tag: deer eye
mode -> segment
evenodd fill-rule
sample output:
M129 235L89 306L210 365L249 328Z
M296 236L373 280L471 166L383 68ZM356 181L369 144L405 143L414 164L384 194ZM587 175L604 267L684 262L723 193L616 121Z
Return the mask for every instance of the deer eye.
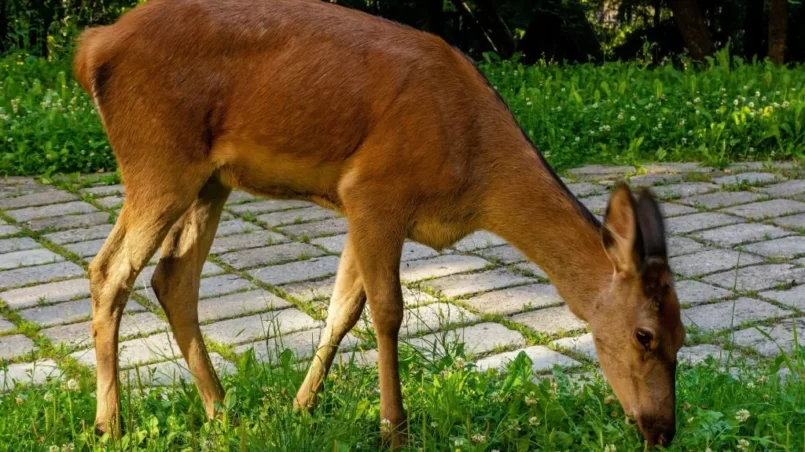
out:
M651 350L651 345L653 338L653 334L646 330L638 329L635 334L638 342L647 350Z

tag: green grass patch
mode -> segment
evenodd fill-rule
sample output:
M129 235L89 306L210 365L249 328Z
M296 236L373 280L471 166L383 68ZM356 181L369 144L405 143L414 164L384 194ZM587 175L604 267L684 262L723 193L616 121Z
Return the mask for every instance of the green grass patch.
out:
M668 65L650 69L636 62L622 63L524 66L515 62L483 62L480 68L510 106L520 124L553 165L559 170L587 163L634 164L653 161L702 161L719 167L738 160L758 160L801 159L805 153L805 66L778 67L767 63L747 63L722 51L704 66L679 69ZM69 57L54 57L51 61L20 53L0 56L0 174L20 175L107 171L115 169L115 162L98 117L88 97L71 75Z
M377 370L336 365L330 375L320 408L312 415L296 413L292 410L293 397L302 380L307 361L296 363L289 349L275 356L276 366L259 365L249 353L240 358L238 372L223 379L227 392L220 419L208 422L194 386L178 382L153 389L136 377L123 381L122 419L125 436L119 441L93 434L95 398L93 375L77 369L72 381L55 381L40 387L14 388L0 399L0 450L62 450L71 444L75 450L193 450L237 450L352 451L381 449ZM401 361L403 390L410 419L410 443L407 450L450 451L602 450L643 451L645 446L635 426L624 423L624 414L618 403L612 403L611 390L599 377L570 377L558 369L548 378L535 378L525 354L510 364L507 373L476 372L463 360L461 347L452 347L444 357L430 360L404 346ZM751 367L740 364L735 376L721 370L722 365L709 360L703 364L679 370L677 396L678 433L671 450L753 450L801 451L805 445L805 383L801 359L787 362L794 376L782 379L775 373L783 361Z

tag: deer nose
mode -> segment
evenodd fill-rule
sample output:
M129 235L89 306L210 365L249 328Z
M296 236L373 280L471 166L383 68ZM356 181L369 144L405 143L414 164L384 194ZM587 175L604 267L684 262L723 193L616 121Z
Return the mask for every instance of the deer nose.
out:
M666 447L668 447L672 441L675 434L672 430L671 432L663 432L658 435L656 439L656 445Z

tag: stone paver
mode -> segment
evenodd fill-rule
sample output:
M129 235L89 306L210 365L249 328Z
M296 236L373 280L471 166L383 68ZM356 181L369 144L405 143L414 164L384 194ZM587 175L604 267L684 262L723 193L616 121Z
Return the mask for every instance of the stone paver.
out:
M794 229L805 230L805 214L800 214L794 215L776 218L772 220L777 225Z
M15 334L17 335L0 336L0 360L7 360L21 357L37 350L37 348L31 339L21 334Z
M522 324L535 331L544 334L551 335L585 329L588 325L571 313L567 306L559 306L557 307L540 309L516 315L511 317L512 321Z
M34 231L51 230L62 230L76 228L84 228L109 223L110 215L104 211L84 214L63 216L30 221L26 225Z
M705 212L700 213L675 217L666 219L666 228L668 232L679 234L692 232L694 231L743 222L741 218L720 213Z
M67 192L55 190L49 190L41 192L29 194L15 197L0 199L0 209L6 210L40 206L78 200L77 196Z
M523 311L557 304L562 302L555 288L551 285L539 284L531 285L492 291L468 299L463 302L470 307L484 314L496 314L509 315L518 313Z
M706 332L735 328L746 322L754 322L789 315L790 312L760 300L743 297L736 300L726 301L713 304L700 305L695 307L683 310L682 315L683 323L688 327L694 326L699 329Z
M263 213L308 207L313 204L303 201L297 201L275 200L267 199L257 201L231 205L226 205L228 210L237 214L243 214L250 213L255 215ZM232 196L230 196L230 201L234 200Z
M181 381L192 385L192 375L183 359L180 357L171 360L128 369L121 372L121 379L124 385L130 381L135 388L140 384L151 386L173 386L177 384ZM218 375L221 376L232 374L236 371L236 366L225 359L217 353L210 353L210 360Z
M63 245L70 243L82 242L100 239L106 239L111 232L113 225L107 223L80 229L75 229L45 234L44 238L54 243Z
M691 235L698 238L712 242L725 247L731 247L742 243L773 239L782 237L792 234L790 232L775 226L757 223L749 223L747 224L736 224L698 232ZM746 250L751 250L751 247L747 247Z
M406 262L402 263L400 268L401 278L404 281L413 282L422 280L478 270L491 264L489 262L480 258L460 255L444 255L433 258Z
M169 333L161 333L155 335L124 341L119 343L119 359L121 369L131 368L135 366L153 362L169 360L181 356L181 351L175 341ZM75 359L81 364L92 367L96 367L96 360L94 348L73 352L70 356Z
M679 302L685 304L697 304L722 298L729 297L730 291L694 280L685 280L676 282L675 287Z
M669 257L673 257L681 255L688 254L704 250L706 247L702 244L690 238L673 235L666 238Z
M699 345L682 347L678 354L678 362L683 365L688 365L692 366L704 362L708 357L712 357L717 362L726 361L730 356L737 357L738 353L724 350L717 345L709 344L701 344Z
M580 366L580 362L542 346L532 346L524 349L504 353L488 357L478 361L476 364L478 370L483 371L491 369L503 370L510 362L514 361L521 352L530 358L532 362L532 370L535 372L544 372L552 369L554 365L567 368Z
M446 297L459 297L475 293L483 292L533 282L533 280L524 276L504 270L492 270L490 271L477 273L454 275L427 281L426 285Z
M235 317L239 317L257 312L265 311L271 309L279 309L289 307L292 305L279 297L269 292L258 290L252 290L244 292L240 292L213 298L201 299L198 306L199 320L203 322L224 318Z
M743 183L756 184L770 183L783 180L783 178L774 174L769 173L751 172L725 176L713 179L713 182L722 185L731 185Z
M18 309L26 307L34 306L39 303L53 303L70 300L79 297L89 295L89 280L85 279L73 279L62 281L0 292L0 298L4 301L13 309Z
M670 259L670 265L673 271L686 277L692 277L758 263L764 261L760 257L745 253L734 251L719 249L714 249L697 253L675 257Z
M97 208L83 201L75 201L59 204L55 204L39 207L30 207L14 210L6 211L7 215L19 222L26 222L31 220L55 217L77 214L83 214L97 211Z
M53 344L60 344L70 348L82 348L91 347L93 343L91 331L91 321L83 322L51 327L41 330L40 333L49 339ZM169 324L150 312L138 312L138 313L123 314L120 326L119 335L122 338L150 334L161 331L167 331L169 328Z
M275 232L261 230L248 233L223 236L224 237L216 237L213 242L210 253L214 255L243 249L247 249L279 244L288 242L289 239Z
M347 221L342 218L334 218L327 220L284 226L279 229L284 233L290 234L297 237L306 237L311 238L339 234L343 234L347 232Z
M719 186L711 183L703 182L687 182L685 183L656 187L653 190L656 196L662 199L667 199L680 198L710 192L717 190Z
M761 291L760 296L770 299L787 306L801 311L805 311L805 285L799 285L790 289L784 290L774 290L762 292ZM805 340L803 342L805 345Z
M407 340L407 344L420 350L428 355L442 356L453 350L453 346L460 343L464 345L463 351L469 356L486 354L501 348L516 347L521 347L525 345L526 341L523 335L500 324L488 322L448 331L429 334L421 337Z
M237 344L297 331L322 326L323 322L314 319L305 313L297 309L285 309L277 311L226 320L202 326L202 333L211 339L226 344Z
M496 261L505 264L524 262L528 259L517 249L509 245L503 245L498 247L488 248L477 251L478 254L491 261Z
M300 243L287 243L283 244L237 251L220 255L218 259L238 270L259 266L270 265L320 256L326 254L321 249L312 245Z
M764 164L737 165L735 175L693 163L646 165L647 174L629 178L633 187L648 186L666 202L660 203L669 233L667 240L672 269L681 276L675 284L686 323L714 333L732 328L732 336L722 336L703 344L697 335L688 336L695 342L681 350L679 358L682 364L697 363L711 356L720 361L742 352L725 350L728 340L766 356L776 354L778 348L752 328L739 329L749 322L761 322L774 339L790 345L792 321L805 330L805 273L805 179L786 180ZM227 205L200 282L199 316L205 336L240 353L253 348L258 360L271 362L284 347L292 350L303 367L318 343L332 292L340 255L346 243L347 222L336 213L303 201L266 200L235 190ZM426 355L442 355L458 342L464 342L464 351L478 359L478 369L500 368L522 350L495 354L501 350L522 348L533 359L535 371L546 372L554 364L570 367L580 364L564 354L596 362L595 345L584 323L571 314L542 270L499 237L481 230L462 239L442 254L423 245L407 241L402 252L401 275L406 313L401 338ZM29 177L0 180L0 208L13 219L0 222L0 299L23 319L41 327L23 336L9 320L0 320L0 353L15 354L14 360L31 359L36 337L50 340L52 344L78 350L71 355L84 365L94 366L95 358L90 335L91 304L85 270L60 256L67 251L89 262L111 233L113 217L65 191L39 184ZM134 364L143 365L139 377L147 384L170 384L176 379L188 380L189 374L149 285L155 266L149 264L137 278L134 290L154 304L129 301L121 326L121 368L125 376ZM607 205L613 181L634 174L634 168L591 166L573 171L586 181L569 181L568 186L594 213L601 214ZM361 350L358 338L348 335L336 360L343 364L353 357L360 366L377 362L377 349ZM123 199L122 186L95 186L81 190L104 206L116 209ZM514 324L551 338L550 347L528 345ZM45 248L32 234L23 233L12 220L45 234L43 238L59 249ZM34 369L31 363L13 363L6 374L21 376ZM213 366L224 372L234 371L234 364L212 353ZM477 314L506 317L506 326L494 321L483 322ZM372 328L368 306L357 328ZM35 369L34 382L44 382L46 373ZM54 362L42 361L41 369L51 368L60 377ZM276 287L282 297L264 289L264 283ZM422 291L440 292L440 300Z
M805 203L784 199L773 200L741 205L728 208L722 210L729 213L740 216L752 219L762 219L776 217L789 214L793 214L805 212Z
M256 217L257 221L265 224L270 227L321 220L333 218L339 215L336 212L316 206L312 206L306 208L287 210L260 215Z
M27 237L14 237L16 238L11 238L0 240L0 253L5 253L21 251L43 247L40 244L31 238Z
M592 333L586 333L577 337L561 338L550 343L556 348L580 355L591 361L598 362L598 357L593 338Z
M463 308L447 303L437 303L411 309L406 309L403 322L400 333L401 336L410 335L414 335L421 332L433 332L439 330L444 326L453 324L470 323L478 320L477 316Z
M308 260L250 270L249 274L253 277L267 284L277 285L320 278L332 274L336 273L339 259L333 256L326 256Z
M51 305L35 307L20 311L18 315L27 320L33 322L45 327L85 320L90 318L92 314L92 306L91 299L78 300ZM145 310L145 308L134 300L129 300L125 309L126 312L136 312Z
M286 349L290 349L294 354L297 359L305 359L313 356L319 344L323 329L312 329L273 337L252 343L240 345L234 349L236 354L242 354L247 352L252 349L257 360L261 362L277 362L280 354ZM353 334L347 334L340 344L339 350L347 350L358 345L359 341Z
M0 368L0 393L12 389L16 384L23 385L28 385L32 384L36 385L43 384L51 380L61 380L62 374L54 360L47 359L43 359L34 362L9 364L6 370Z
M734 288L739 291L757 291L771 289L782 284L789 284L793 283L798 284L805 282L805 268L796 267L789 264L770 264L747 267L737 270L739 271L732 270L714 274L704 277L704 281L729 289Z
M453 248L460 251L469 251L502 245L507 243L503 239L487 231L477 231L465 237L455 244L454 244Z
M805 236L795 236L766 241L745 246L743 248L748 251L768 257L783 258L793 258L797 256L805 254Z
M744 329L734 333L733 340L736 345L753 349L760 354L766 356L772 356L777 355L782 352L788 352L792 351L795 345L794 338L794 329L801 347L803 343L802 337L805 337L805 320L799 319L797 320L784 320L772 326L761 326Z
M65 261L64 257L45 249L32 249L34 250L19 251L8 253L0 254L0 270L11 269L30 266Z
M58 278L66 278L80 276L84 274L84 270L76 264L69 262L59 262L55 263L42 265L32 267L18 268L10 270L0 271L0 288L8 288L30 284L44 282Z
M4 334L12 331L16 329L16 326L11 322L7 320L0 318L0 334Z
M713 193L693 196L679 200L680 203L686 204L691 206L702 207L710 209L715 209L723 207L727 207L739 204L744 204L760 200L768 197L761 194L749 192L717 192Z
M770 195L775 196L789 197L800 194L805 193L805 180L792 180L784 182L766 186L759 189L761 191Z

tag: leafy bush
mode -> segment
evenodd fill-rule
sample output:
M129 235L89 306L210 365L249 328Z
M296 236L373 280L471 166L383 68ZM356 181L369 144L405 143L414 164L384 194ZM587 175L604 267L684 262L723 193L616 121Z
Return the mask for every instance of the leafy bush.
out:
M573 66L553 65L524 66L515 62L485 62L480 67L511 107L517 119L552 164L561 169L586 163L629 163L694 160L721 165L737 160L801 159L805 154L805 66L786 68L764 63L747 63L722 52L705 67L677 69L669 65L649 69L639 63L608 63L598 66L586 64ZM0 58L0 174L26 175L65 172L89 172L114 169L115 163L98 117L88 97L72 77L68 58L47 60L16 52Z
M553 165L562 168L587 163L635 163L647 161L702 161L718 166L737 160L801 159L805 154L805 67L777 67L770 63L748 64L736 57L730 65L728 53L722 52L704 68L679 70L669 65L648 70L639 63L608 63L600 66L582 65L567 67L555 65L524 66L513 62L487 63L482 66L491 83L499 90L530 137Z

